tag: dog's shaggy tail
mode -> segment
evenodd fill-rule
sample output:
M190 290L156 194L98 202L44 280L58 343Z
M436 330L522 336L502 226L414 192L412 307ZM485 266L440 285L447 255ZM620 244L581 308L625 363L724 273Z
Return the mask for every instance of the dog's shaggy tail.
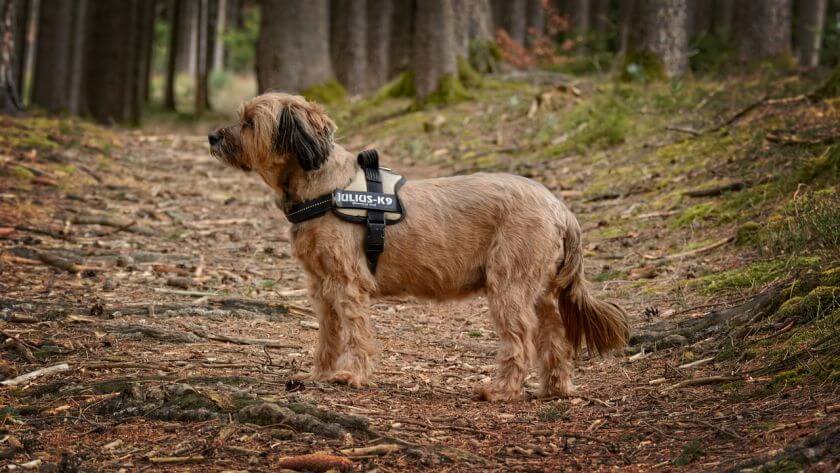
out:
M584 338L590 352L603 354L609 351L626 345L630 335L627 314L623 309L613 303L596 299L590 291L583 274L583 251L580 226L572 217L564 232L564 258L558 271L556 280L559 311L564 324L566 338L577 353Z

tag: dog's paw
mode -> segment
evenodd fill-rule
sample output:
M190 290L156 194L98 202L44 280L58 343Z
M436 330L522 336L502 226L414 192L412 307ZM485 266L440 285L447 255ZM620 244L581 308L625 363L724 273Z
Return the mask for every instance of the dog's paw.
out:
M476 388L476 394L479 400L493 402L502 402L517 401L523 399L524 395L522 390L504 390L496 388L491 385L481 385Z
M369 383L366 378L357 374L347 371L338 371L330 374L325 380L334 383L347 385L354 388L360 388L369 385Z

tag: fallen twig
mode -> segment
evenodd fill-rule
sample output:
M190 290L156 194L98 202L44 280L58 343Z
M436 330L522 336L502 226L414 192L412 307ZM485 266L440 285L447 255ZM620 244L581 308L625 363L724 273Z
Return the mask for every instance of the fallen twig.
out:
M219 341L243 345L258 345L270 348L291 348L296 349L301 347L298 345L292 345L269 339L257 339L238 337L221 334L210 333L198 326L193 324L185 324L186 327L197 336L211 340Z
M747 185L747 183L743 181L737 181L735 182L709 188L686 191L683 194L690 197L703 197L716 196L729 191L735 191L744 189Z
M61 364L55 365L36 370L14 378L0 382L3 386L17 386L39 377L62 372L69 371L70 367L66 362Z
M374 455L385 455L399 451L403 448L399 445L395 444L380 444L367 447L352 448L343 450L340 452L350 457L354 457Z
M688 379L668 387L663 390L667 391L693 386L697 386L730 382L742 380L744 379L743 377L727 376L712 376Z
M197 455L193 456L189 456L155 457L149 457L148 459L151 463L160 464L170 464L191 463L195 463L200 462L205 460L205 457L201 455Z
M699 254L705 253L732 242L736 239L735 238L734 235L718 241L707 246L672 255L668 255L657 259L671 260L680 259L688 257L695 256Z
M74 224L107 226L115 228L119 231L127 231L143 235L150 236L157 235L157 232L147 227L137 225L135 221L131 221L106 215L78 215L72 221Z

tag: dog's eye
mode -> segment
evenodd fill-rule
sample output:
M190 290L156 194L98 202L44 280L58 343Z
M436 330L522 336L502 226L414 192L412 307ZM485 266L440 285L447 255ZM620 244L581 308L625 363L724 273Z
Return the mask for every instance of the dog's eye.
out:
M246 118L243 122L242 126L246 128L253 129L254 127L254 122L252 118Z

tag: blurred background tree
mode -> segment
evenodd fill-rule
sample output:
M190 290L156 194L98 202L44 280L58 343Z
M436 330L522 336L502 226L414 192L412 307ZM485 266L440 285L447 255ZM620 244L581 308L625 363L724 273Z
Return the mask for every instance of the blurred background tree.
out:
M470 89L482 85L481 74L507 72L519 68L541 67L572 74L597 72L625 80L641 81L679 78L684 75L722 72L751 65L807 69L836 66L840 60L840 0L769 0L758 2L727 0L262 0L0 0L0 105L5 111L31 107L54 113L89 116L100 122L139 123L144 113L176 112L183 117L230 110L243 98L269 89L296 92L326 102L386 94L415 97L417 105L470 99Z

